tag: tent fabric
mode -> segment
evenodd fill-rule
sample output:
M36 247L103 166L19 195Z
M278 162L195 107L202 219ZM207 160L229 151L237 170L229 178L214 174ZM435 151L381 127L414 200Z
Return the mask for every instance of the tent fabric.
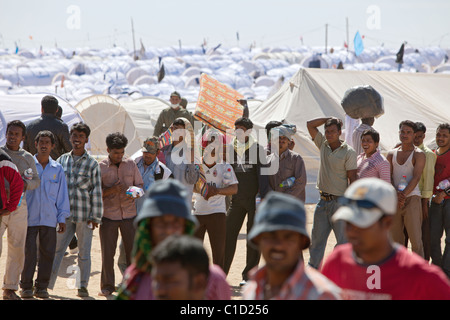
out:
M250 118L254 124L254 132L264 128L269 121L276 120L296 125L298 131L294 137L296 151L303 157L307 171L306 203L317 203L318 193L315 187L319 165L319 151L311 140L305 123L312 118L335 116L343 120L345 125L349 126L341 102L347 89L359 85L371 85L383 96L385 113L375 120L373 127L381 133L380 149L384 154L398 143L398 125L403 120L422 121L427 128L425 143L432 145L437 126L441 123L450 121L450 109L447 104L450 99L450 74L430 74L376 71L361 71L300 68L290 79L285 81L280 89L263 102L259 100L248 100ZM155 97L145 97L131 101L118 100L106 95L93 95L81 101L74 108L62 98L57 97L63 109L63 119L69 126L73 123L84 120L92 129L89 151L95 156L106 156L106 135L112 132L119 131L125 134L129 140L129 144L125 151L128 156L136 155L140 150L145 139L153 134L155 124L160 112L169 106L168 101ZM40 101L45 94L28 95L0 95L0 145L4 145L6 123L12 120L20 119L27 124L40 115ZM260 134L255 137L264 145L267 141L265 130ZM194 113L198 103L190 99L187 109ZM344 125L343 136L349 136Z
M40 117L41 113L41 100L46 94L25 94L23 95L0 95L0 146L3 146L6 142L6 127L8 122L15 120L21 120L26 126L32 121ZM54 95L58 100L63 110L62 120L70 127L72 125L77 122L83 121L82 117L73 106L61 97Z
M335 70L331 69L300 69L290 80L285 82L278 92L255 108L250 110L250 117L256 129L263 128L271 119L297 125L297 132L294 138L296 152L300 153L304 160L307 171L307 188L306 203L317 203L318 193L315 187L319 165L319 151L311 140L306 125L307 121L314 118L334 116L344 121L345 114L341 101L347 89L359 85L370 85L374 88L383 96L384 102L385 114L376 119L373 127L380 132L380 149L384 153L393 148L398 141L398 124L403 120L422 121L427 128L426 144L430 145L434 139L434 134L438 125L444 122L450 122L450 109L447 104L450 99L450 75L442 74L432 74L362 71ZM324 131L322 126L319 130Z
M94 95L80 101L75 107L91 130L90 141L90 153L97 158L105 157L107 153L106 138L108 134L115 132L121 132L128 138L128 144L124 151L128 155L132 154L132 150L138 149L142 146L142 142L138 139L135 126L130 116L122 106L118 100L106 95Z

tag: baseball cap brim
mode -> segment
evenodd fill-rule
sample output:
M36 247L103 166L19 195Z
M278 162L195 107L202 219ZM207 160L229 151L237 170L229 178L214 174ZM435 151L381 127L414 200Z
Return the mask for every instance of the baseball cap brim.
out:
M147 148L143 147L141 149L142 152L147 152L153 154L157 154L155 153L159 150L157 149L155 149L151 151L150 152Z
M354 204L349 206L341 206L335 213L332 218L332 221L343 220L352 224L360 228L367 228L371 226L383 216L383 212L378 208L366 209L361 208Z

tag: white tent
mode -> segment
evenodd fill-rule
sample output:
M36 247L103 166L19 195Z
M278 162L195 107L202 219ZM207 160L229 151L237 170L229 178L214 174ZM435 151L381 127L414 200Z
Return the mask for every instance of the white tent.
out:
M75 107L89 126L91 130L90 141L90 150L91 154L97 157L102 157L107 155L106 138L108 134L115 132L122 132L128 139L128 144L124 151L128 156L133 152L129 150L134 150L140 147L141 143L136 134L136 129L132 120L125 109L121 105L118 100L106 95L92 95L79 102Z
M21 120L26 125L32 121L40 117L41 113L41 99L47 94L28 94L24 95L0 95L0 145L2 146L5 144L6 140L5 136L7 123L14 120ZM59 103L63 110L62 120L70 127L73 124L77 122L83 121L83 119L73 106L59 96L54 96L58 99Z
M300 69L290 80L285 82L278 92L254 109L250 109L250 116L256 128L264 128L269 121L285 119L286 122L297 126L297 133L295 137L295 150L301 154L305 162L307 173L307 203L316 203L319 194L315 188L319 164L319 151L310 138L306 125L307 121L313 118L335 116L345 121L345 113L340 103L347 89L359 85L371 85L384 97L385 114L375 120L374 127L381 135L380 148L384 153L394 147L398 140L398 125L403 120L421 121L426 125L427 129L426 143L431 145L438 124L444 122L450 122L450 108L448 104L450 100L450 75L440 74L401 73L394 72L356 71L325 69ZM322 126L319 130L324 131Z

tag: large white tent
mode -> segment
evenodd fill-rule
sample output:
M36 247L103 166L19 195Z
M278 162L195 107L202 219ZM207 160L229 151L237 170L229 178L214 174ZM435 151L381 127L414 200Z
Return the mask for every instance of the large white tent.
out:
M272 120L281 120L297 126L297 133L294 138L296 143L295 150L301 154L305 162L307 173L307 203L316 202L318 193L315 188L319 164L319 151L311 140L306 125L307 121L313 118L335 116L345 121L345 113L341 105L341 101L347 89L360 85L370 85L374 88L383 96L385 113L375 120L374 127L381 134L380 149L385 152L393 148L398 141L398 124L403 120L421 121L427 126L426 144L432 144L438 123L450 122L450 75L436 74L338 70L330 69L300 69L292 78L283 85L277 93L255 108L250 111L250 117L257 128L264 128L267 123ZM323 131L323 127L318 129Z
M5 136L7 123L13 120L21 120L26 125L32 121L40 117L41 113L41 99L47 94L26 94L22 95L0 95L0 145L2 146L5 144L6 140ZM65 100L62 97L56 96L63 111L62 119L69 127L76 122L83 121L83 119L76 109Z
M318 117L335 116L345 120L345 113L340 103L347 89L359 85L371 85L384 97L385 114L375 120L374 128L381 133L380 149L385 152L395 146L398 140L398 124L402 120L422 121L427 127L427 144L432 143L437 125L443 122L450 122L450 108L447 103L450 99L450 75L442 74L344 70L299 68L296 73L265 101L257 100L249 100L250 117L255 125L255 129L263 129L270 120L280 120L297 125L298 132L295 136L296 145L295 150L301 154L305 161L308 175L307 194L306 203L316 203L318 193L315 187L319 163L319 152L311 140L306 128L306 121ZM62 98L57 97L64 110L63 120L70 125L75 122L83 120L90 125L92 132L90 139L90 151L93 155L106 156L106 135L112 132L119 131L125 133L129 140L129 144L126 150L127 155L131 156L139 151L145 138L153 134L154 125L161 110L168 107L168 101L155 97L145 97L138 99L116 99L108 95L90 95L73 107ZM4 144L6 123L17 118L28 123L40 115L40 101L44 94L0 95L0 144ZM196 100L189 100L188 110L195 112ZM264 144L264 134L257 134L257 138Z

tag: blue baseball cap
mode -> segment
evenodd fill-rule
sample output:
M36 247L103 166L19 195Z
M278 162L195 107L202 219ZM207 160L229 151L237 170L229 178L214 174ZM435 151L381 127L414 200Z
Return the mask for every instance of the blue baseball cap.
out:
M156 180L147 191L145 195L145 199L141 208L135 220L135 224L138 224L142 219L156 217L171 214L183 218L192 222L196 225L199 224L197 220L192 214L187 198L188 193L186 187L178 181L174 179L169 179L165 180Z
M279 192L271 191L267 195L262 203L260 204L255 217L253 226L248 235L248 240L252 245L256 246L254 239L263 232L271 232L281 230L289 230L297 232L303 235L309 240L303 249L309 248L310 242L310 237L306 229L306 214L303 202L293 196Z

